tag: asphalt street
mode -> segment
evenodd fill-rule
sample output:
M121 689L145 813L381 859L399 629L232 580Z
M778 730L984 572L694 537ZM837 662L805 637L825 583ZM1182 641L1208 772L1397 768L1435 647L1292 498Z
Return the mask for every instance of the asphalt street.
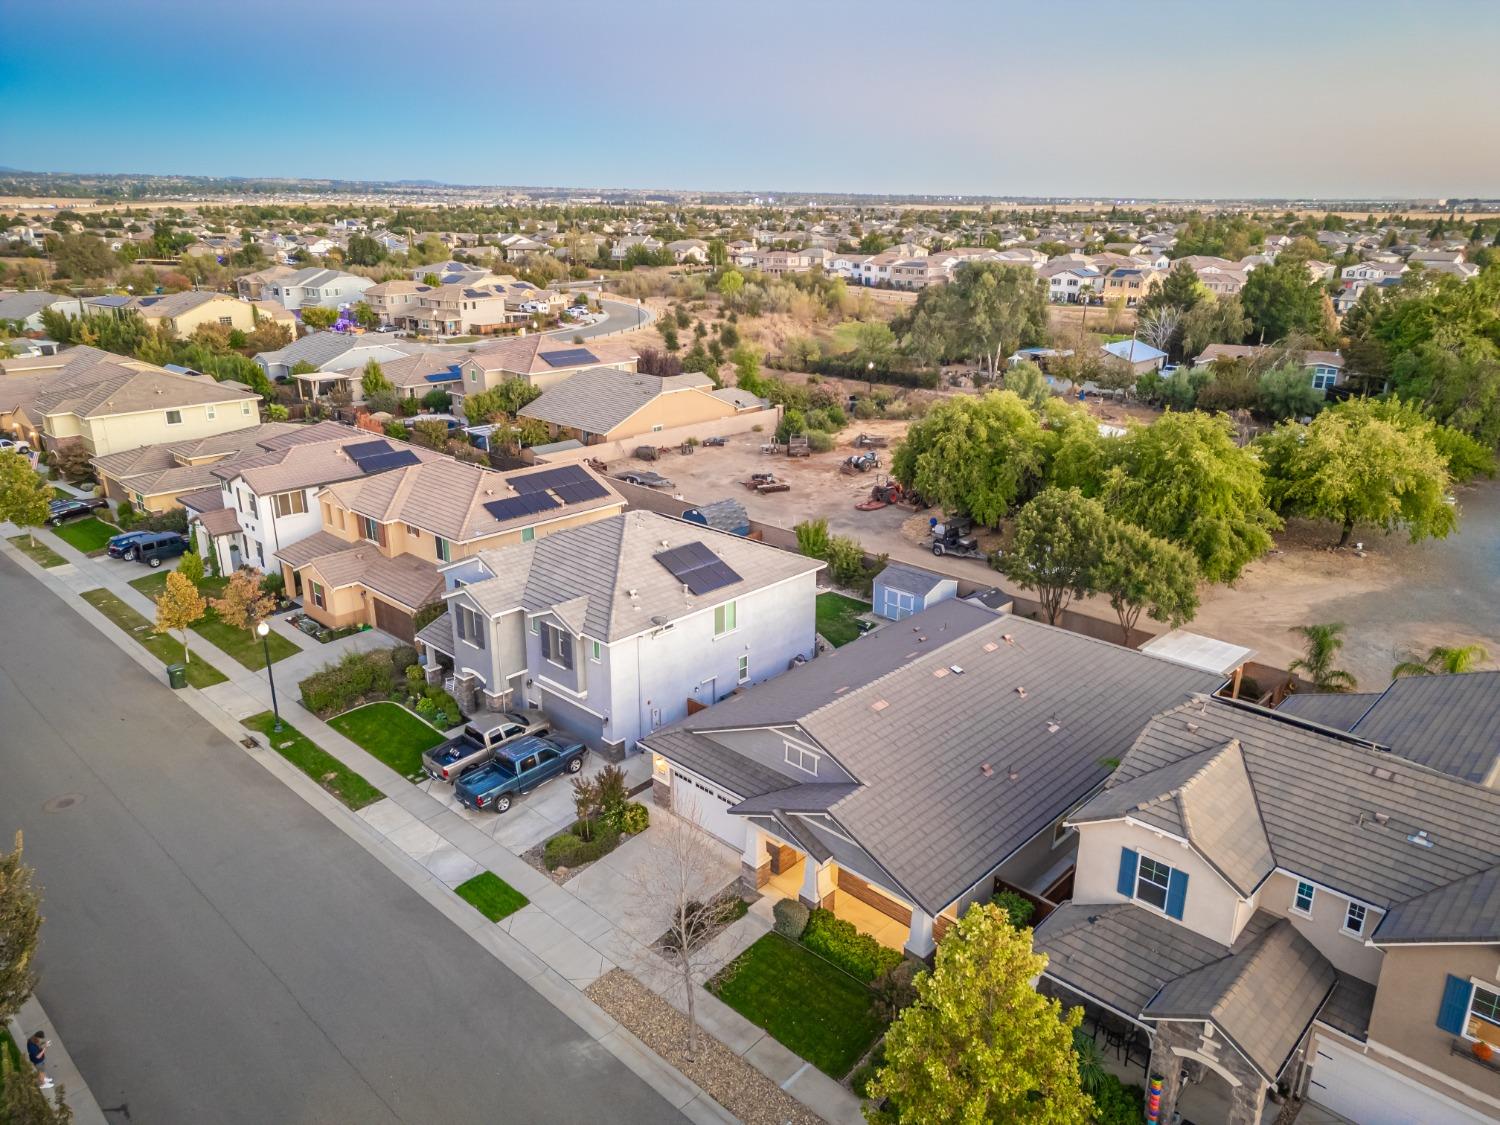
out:
M134 1125L211 1122L657 1122L682 1120L668 1103L357 844L206 722L14 563L0 556L0 830L6 845L19 827L45 893L38 996L102 1107L127 1105Z
M549 334L570 340L577 336L585 339L634 328L646 322L647 312L636 304L606 298L601 301L602 308L608 315L606 319L595 324L582 327L563 327L549 332Z

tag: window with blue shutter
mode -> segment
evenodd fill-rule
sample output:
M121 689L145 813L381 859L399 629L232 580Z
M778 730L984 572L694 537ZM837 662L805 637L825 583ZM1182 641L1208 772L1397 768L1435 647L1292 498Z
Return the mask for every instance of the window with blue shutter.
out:
M1189 876L1184 872L1174 868L1171 872L1165 910L1168 916L1174 919L1181 920L1183 916Z
M1138 864L1138 856L1136 852L1127 848L1122 848L1117 888L1118 892L1128 898L1134 896L1134 889L1136 873Z
M1474 986L1467 980L1449 974L1446 979L1446 983L1436 1023L1440 1029L1454 1035L1463 1035Z

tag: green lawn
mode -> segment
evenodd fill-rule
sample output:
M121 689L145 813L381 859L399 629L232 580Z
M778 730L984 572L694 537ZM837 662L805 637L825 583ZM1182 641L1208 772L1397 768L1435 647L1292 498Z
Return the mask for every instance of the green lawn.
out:
M529 899L491 872L484 871L454 889L457 894L472 905L490 920L496 922L528 904Z
M864 985L799 945L773 932L762 937L708 983L708 988L726 1004L771 1034L776 1040L835 1079L842 1079L864 1054L885 1026L874 1007L872 993Z
M110 538L120 533L120 528L97 517L90 516L80 519L72 520L52 529L52 533L76 549L87 554L103 553Z
M157 634L153 632L153 623L127 605L113 593L104 589L96 589L82 593L82 598L101 612L115 624L140 643L164 664L182 663L184 656L182 645L175 635ZM190 686L201 688L224 682L228 678L200 658L192 658L187 663L187 679Z
M192 627L194 631L250 670L259 670L265 667L264 650L261 640L246 630L232 627L221 621L211 606L203 618ZM164 568L130 581L131 586L154 601L164 591L168 571ZM272 664L295 655L301 650L293 643L274 631L268 637ZM221 596L227 579L206 576L199 586L200 593L207 599Z
M53 495L53 499L62 500L69 500L75 498L74 494L54 485L51 490Z
M444 734L404 708L392 702L377 702L348 711L329 720L329 725L363 748L377 759L408 778L420 777L422 773L421 753L444 740Z
M356 810L381 799L383 794L369 782L312 742L284 721L281 732L273 733L274 717L269 711L244 719L244 726L263 735L270 747L348 807Z
M9 542L29 557L32 561L45 568L49 568L64 565L67 560L53 550L41 538L33 542L29 533L10 537Z
M836 647L849 643L860 635L858 616L871 610L870 604L834 592L825 592L816 597L815 606L817 630L828 642Z

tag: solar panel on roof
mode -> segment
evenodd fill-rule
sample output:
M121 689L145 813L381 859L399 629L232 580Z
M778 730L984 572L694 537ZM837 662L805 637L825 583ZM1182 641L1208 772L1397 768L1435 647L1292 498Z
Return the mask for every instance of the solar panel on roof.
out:
M506 521L537 513L558 507L558 502L544 492L524 494L496 501L487 502L482 506L498 521Z
M541 359L553 367L567 367L600 362L596 356L586 348L573 348L541 353L539 353Z
M344 450L347 456L362 468L367 459L392 452L392 448L388 442L382 439L362 442L346 446Z
M528 474L511 480L512 486L519 492L535 492L556 488L561 485L577 484L589 481L588 473L580 466L570 465Z
M364 474L369 474L420 463L414 451L402 449L390 451L365 458L356 462Z
M652 556L679 581L686 585L692 594L699 595L742 581L742 577L701 542L694 541Z
M609 495L608 490L596 481L586 479L578 482L556 485L553 490L560 499L566 504L580 503L595 499L603 498Z

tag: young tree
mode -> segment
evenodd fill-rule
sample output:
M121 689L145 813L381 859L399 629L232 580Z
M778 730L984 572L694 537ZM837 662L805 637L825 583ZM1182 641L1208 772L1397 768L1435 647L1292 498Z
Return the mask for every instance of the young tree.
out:
M174 570L167 574L165 590L156 600L156 616L155 631L161 635L177 629L180 633L184 654L184 663L190 662L189 635L191 626L203 617L207 608L206 601L188 578Z
M232 627L246 630L253 633L258 623L269 616L275 609L275 599L263 592L262 575L258 568L246 567L234 572L230 577L220 597L211 600L210 604L221 620Z
M1338 546L1346 546L1356 524L1371 524L1389 532L1401 526L1415 543L1425 537L1444 538L1455 528L1458 516L1446 500L1451 481L1446 461L1427 432L1405 427L1384 418L1370 401L1351 399L1321 413L1308 426L1287 422L1256 442L1265 462L1269 491L1278 510L1336 522L1342 528Z
M437 419L419 419L411 426L410 439L413 443L438 451L443 450L448 441L448 427L444 421Z
M13 451L0 452L0 520L7 520L28 531L33 545L35 528L43 525L50 514L51 491L47 483L31 466L26 457Z
M1102 505L1074 490L1047 488L1024 506L1016 516L1011 547L994 561L993 566L1013 582L1035 590L1048 623L1056 626L1059 616L1073 598L1096 592L1103 547L1112 522Z
M1437 646L1430 649L1425 657L1412 656L1396 665L1392 672L1392 679L1411 676L1443 674L1463 674L1471 671L1489 659L1488 650L1480 643L1462 646Z
M321 331L329 328L338 320L338 312L334 309L317 306L305 306L300 311L302 322L311 329Z
M356 302L354 309L356 323L361 327L367 330L372 330L378 327L380 323L379 314L365 301Z
M1315 415L1324 405L1324 394L1312 386L1311 377L1306 368L1294 361L1273 368L1260 375L1256 389L1256 402L1263 413L1277 420Z
M36 978L32 962L37 946L42 919L39 893L33 885L34 869L23 862L23 839L21 831L16 831L13 850L0 854L0 1027L19 1010L20 1006L32 993Z
M725 303L732 306L745 287L745 278L738 270L730 269L721 274L717 288Z
M969 1123L1025 1121L1030 1125L1072 1125L1093 1120L1096 1106L1082 1090L1072 1034L1083 1018L1081 1008L1064 1009L1058 1000L1043 996L1032 984L1046 966L1047 958L1032 951L1030 929L1015 930L999 908L989 903L972 906L938 945L934 971L916 976L916 1001L901 1012L887 1033L885 1059L868 1091L875 1101L887 1098L897 1107L901 1121Z
M394 387L390 380L386 377L379 362L372 358L364 366L361 377L361 388L365 399L369 399L379 395L387 395L394 392Z
M1129 645L1131 635L1143 610L1154 620L1176 629L1191 620L1198 606L1196 561L1190 553L1124 521L1111 521L1101 552L1093 583L1095 591L1108 597L1122 628L1122 644Z
M192 550L181 556L177 572L189 580L195 588L200 588L205 578L206 566L204 558Z
M1305 673L1320 692L1349 692L1357 689L1357 680L1349 672L1334 667L1334 661L1344 642L1342 634L1345 628L1344 623L1327 623L1292 627L1292 631L1301 634L1305 644L1305 656L1290 661L1287 668L1293 672Z
M1032 410L1040 412L1051 398L1051 392L1047 385L1045 375L1035 363L1023 362L1006 370L1004 377L1004 389L1011 391L1024 401Z
M888 323L880 320L856 321L851 333L853 347L849 355L861 372L888 369L896 354L896 339Z

